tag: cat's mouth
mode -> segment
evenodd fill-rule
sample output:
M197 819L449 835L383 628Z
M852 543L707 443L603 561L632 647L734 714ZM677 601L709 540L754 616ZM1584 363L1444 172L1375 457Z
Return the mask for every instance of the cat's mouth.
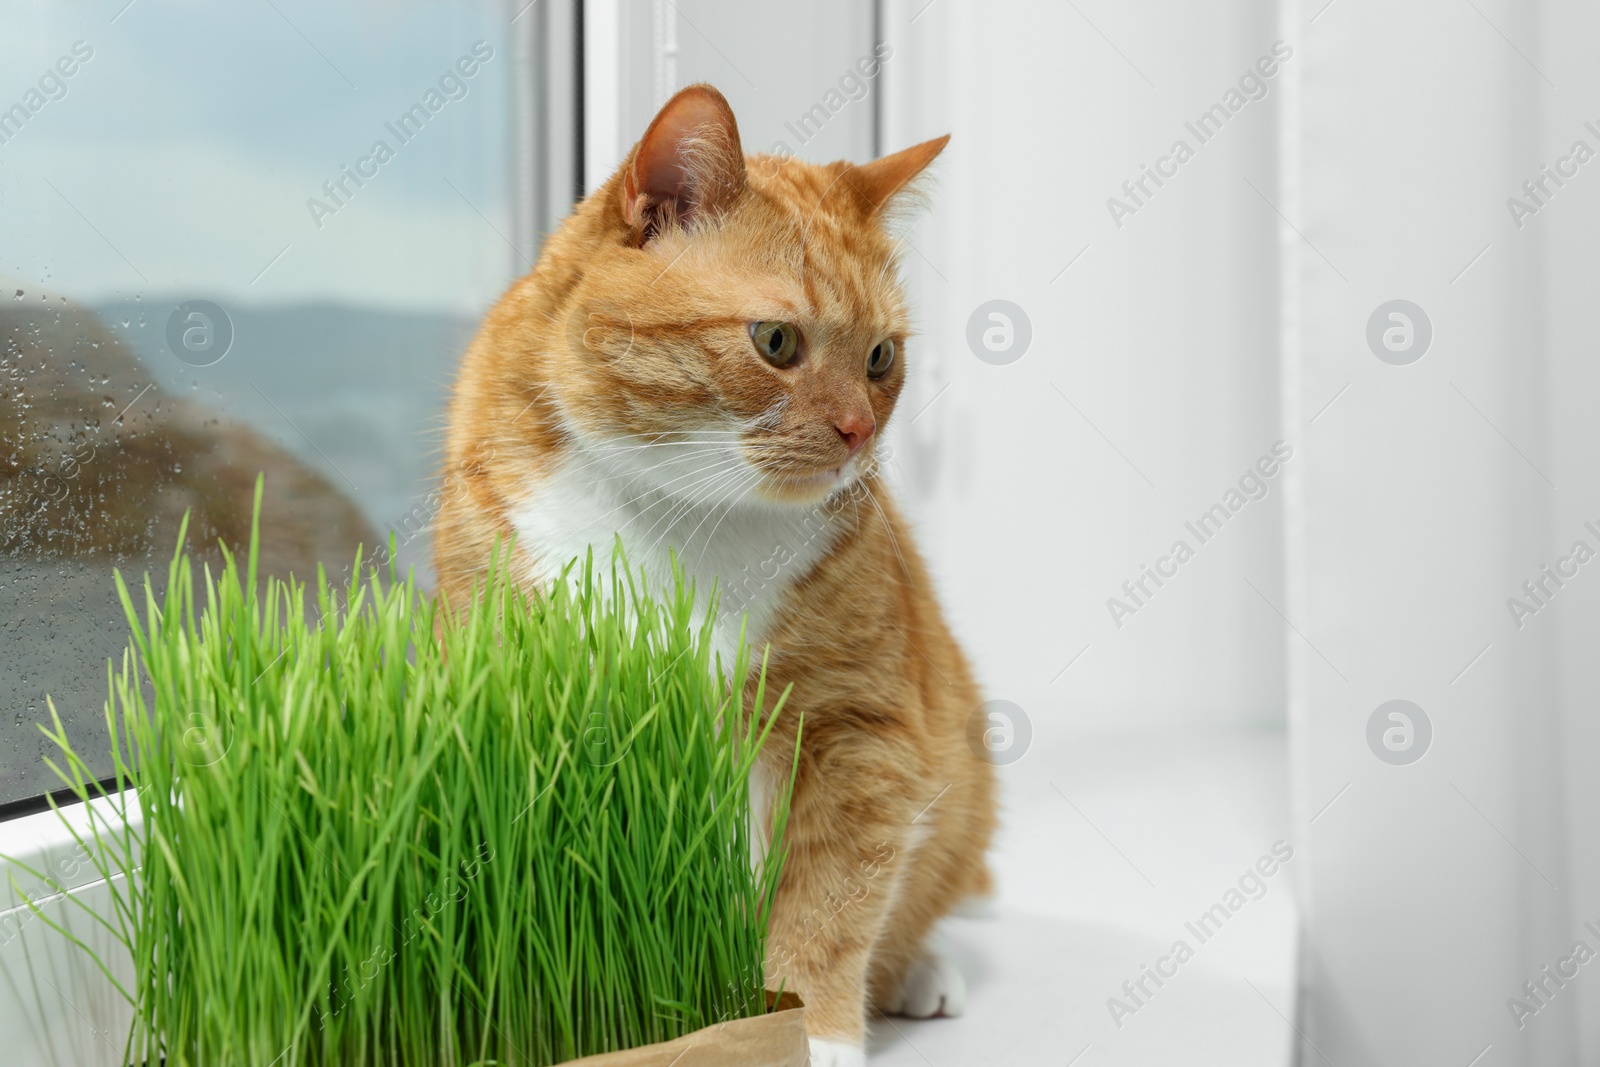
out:
M854 474L855 463L853 457L835 465L804 470L791 469L769 473L763 486L764 495L775 501L806 504L816 503L826 499L850 481Z
M801 483L827 487L836 483L841 478L845 465L841 465L812 474L801 479Z

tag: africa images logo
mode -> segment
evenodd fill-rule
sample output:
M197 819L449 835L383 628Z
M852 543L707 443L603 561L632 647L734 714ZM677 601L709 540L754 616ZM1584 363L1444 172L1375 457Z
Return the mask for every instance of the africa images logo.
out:
M384 123L385 128L395 140L394 146L385 138L378 138L353 165L341 165L337 176L322 183L323 198L309 197L306 203L312 222L319 231L323 227L325 217L335 215L346 206L366 183L377 176L381 167L395 158L399 149L413 140L433 117L441 112L449 102L463 100L470 94L470 81L495 55L493 48L481 39L473 44L469 55L463 55L438 78L436 86L430 86L421 97L393 121Z
M60 56L36 81L36 87L29 88L18 102L0 111L0 145L5 144L21 133L26 124L48 104L65 98L70 90L68 82L94 55L94 49L86 41L80 40L73 43L68 54Z
M1294 55L1294 48L1279 39L1271 46L1270 53L1259 57L1254 65L1245 69L1234 86L1229 87L1218 102L1212 104L1194 119L1183 124L1186 132L1194 141L1193 146L1187 137L1180 137L1173 142L1167 154L1158 157L1153 164L1141 164L1139 175L1122 183L1123 197L1107 197L1106 206L1111 220L1117 229L1122 229L1126 218L1137 214L1168 181L1178 176L1181 167L1195 157L1199 149L1221 133L1228 123L1250 103L1266 99L1270 92L1271 79L1278 73L1280 66Z

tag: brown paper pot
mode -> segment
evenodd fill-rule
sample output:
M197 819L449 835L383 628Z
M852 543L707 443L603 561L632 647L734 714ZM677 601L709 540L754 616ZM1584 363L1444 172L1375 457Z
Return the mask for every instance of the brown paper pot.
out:
M768 991L769 1004L777 1009L762 1016L715 1024L672 1041L568 1061L562 1067L807 1067L809 1054L803 1018L804 1006L795 994L786 992L779 998Z

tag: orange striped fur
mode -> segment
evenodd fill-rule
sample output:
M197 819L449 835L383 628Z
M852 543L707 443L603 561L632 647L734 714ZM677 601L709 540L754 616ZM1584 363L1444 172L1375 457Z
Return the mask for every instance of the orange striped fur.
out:
M993 767L974 754L972 716L981 700L964 656L945 625L927 572L876 465L877 446L906 381L910 319L898 275L898 245L885 218L907 199L907 187L945 145L944 137L862 166L742 154L733 113L715 88L694 85L669 101L619 171L550 236L538 264L491 310L463 361L452 404L435 558L442 590L467 596L497 540L515 540L514 573L541 586L590 545L603 560L620 533L632 564L665 581L672 551L703 592L715 581L724 596L717 640L731 650L745 614L754 648L770 645L770 680L795 687L768 752L780 757L804 711L803 752L788 831L790 854L770 934L769 974L806 998L815 1063L860 1064L869 1010L958 1014L965 996L960 976L925 947L932 925L964 897L989 891L984 855L995 821ZM777 367L756 350L751 323L789 322L800 336L797 360ZM887 340L896 350L885 374L869 377L869 358Z

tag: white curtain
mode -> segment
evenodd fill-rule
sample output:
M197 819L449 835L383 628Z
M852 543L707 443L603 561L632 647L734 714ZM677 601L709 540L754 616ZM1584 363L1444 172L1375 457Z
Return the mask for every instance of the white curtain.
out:
M1291 0L1190 5L895 3L887 25L907 42L891 85L885 148L954 128L957 139L910 267L923 302L927 413L899 431L929 549L987 679L1032 710L1042 737L1071 725L1137 731L1267 724L1286 700L1301 918L1300 1063L1473 1066L1600 1063L1600 955L1599 730L1592 704L1600 685L1600 429L1592 296L1600 281L1600 82L1593 59L1600 9L1574 0ZM1107 619L1105 601L1277 438L1295 449L1272 490L1120 629ZM1118 227L1103 206L1277 39L1291 47L1262 104L1251 103ZM980 365L962 343L970 311L992 297L1015 301L1032 316L1033 349L1008 369Z
M1600 30L1595 7L1572 0L1285 4L1282 31L1303 44L1281 130L1283 434L1299 443L1285 515L1290 720L1304 879L1303 1064L1594 1064L1600 1056L1600 896L1597 878L1594 699L1600 606L1600 530L1599 428L1594 413L1600 382L1592 347L1600 162L1577 162L1600 149L1592 49Z

